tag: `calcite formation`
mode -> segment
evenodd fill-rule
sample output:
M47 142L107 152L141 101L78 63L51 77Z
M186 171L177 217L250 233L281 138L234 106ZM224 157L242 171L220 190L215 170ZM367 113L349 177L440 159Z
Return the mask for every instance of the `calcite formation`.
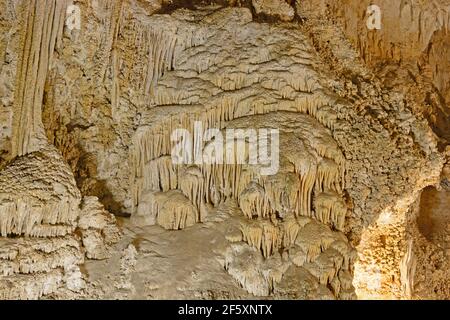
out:
M280 0L253 0L252 5L255 10L256 14L262 14L278 18L282 21L290 21L294 19L295 13L294 8L288 4L288 2Z
M81 238L83 246L85 250L86 257L90 259L105 259L111 256L112 245L118 242L121 236L121 232L114 216L106 210L96 197L84 197L81 206L80 216L78 220L77 231L81 232Z
M2 191L0 199L0 230L3 237L10 235L20 235L42 237L64 236L74 230L76 220L79 215L79 207L81 199L81 195L75 183L73 175L61 156L53 146L16 158L1 171L0 178L0 187Z
M7 299L134 299L215 298L340 299L374 298L407 299L449 298L450 213L448 203L450 186L449 65L449 1L400 1L314 0L296 1L270 0L175 3L163 0L7 0L0 2L0 292L0 298ZM381 28L367 28L368 5L377 5L382 13Z
M67 288L74 291L80 291L85 284L78 266L84 262L84 257L80 247L80 244L74 236L68 235L66 236L42 239L43 238L10 238L2 238L1 243L1 247L0 266L1 270L0 285L0 297L3 299L36 299L59 290L63 290Z

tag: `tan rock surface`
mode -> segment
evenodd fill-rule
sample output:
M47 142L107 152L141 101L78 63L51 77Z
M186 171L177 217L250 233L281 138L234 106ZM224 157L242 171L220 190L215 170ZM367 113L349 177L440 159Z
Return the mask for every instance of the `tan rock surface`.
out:
M230 1L230 6L192 4L191 9L157 0L83 0L75 3L80 13L80 29L67 27L67 0L7 0L0 2L0 278L0 298L38 299L85 298L139 299L176 298L252 298L337 299L374 298L407 299L449 298L449 169L449 71L448 1L378 1L382 14L382 29L368 31L364 14L370 1L344 0L308 0L289 3L281 0ZM197 124L225 136L227 130L279 129L279 169L273 174L263 175L264 164L249 164L251 145L262 141L241 137L237 148L227 150L227 156L245 163L210 163L174 164L172 134L177 128L198 139ZM214 142L191 145L196 152L210 152Z

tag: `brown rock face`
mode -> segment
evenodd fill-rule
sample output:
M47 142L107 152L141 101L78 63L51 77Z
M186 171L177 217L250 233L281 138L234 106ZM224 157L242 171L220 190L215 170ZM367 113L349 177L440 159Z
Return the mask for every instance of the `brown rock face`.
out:
M147 0L20 1L6 0L0 3L0 293L3 299L75 298L116 299L168 298L235 299L243 298L330 299L384 298L395 299L449 299L449 209L450 73L449 1L437 1L277 0L190 2Z

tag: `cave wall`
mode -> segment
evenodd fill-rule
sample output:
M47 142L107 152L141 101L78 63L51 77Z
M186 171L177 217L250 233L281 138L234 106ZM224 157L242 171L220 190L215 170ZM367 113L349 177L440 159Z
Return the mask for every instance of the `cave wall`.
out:
M77 222L60 232L70 235L78 227L87 231L80 239L88 258L103 257L104 234L91 225L79 226L79 217L104 210L89 196L97 196L106 208L117 215L129 215L137 225L159 224L167 229L184 229L205 221L201 212L207 204L216 205L208 194L212 179L222 187L237 191L220 194L220 199L237 198L240 209L238 235L228 235L224 266L230 276L249 293L262 296L278 293L282 296L303 297L288 281L301 274L312 287L309 297L355 298L352 280L355 260L354 251L369 228L375 225L383 212L393 212L400 226L378 232L386 235L396 231L394 259L386 269L385 277L394 275L393 285L387 287L398 298L411 297L410 272L402 272L401 265L410 252L406 235L404 214L424 187L438 183L444 159L440 151L446 137L445 104L441 101L448 98L448 64L438 57L448 51L448 10L439 3L383 1L383 28L379 31L366 31L364 15L368 2L301 1L296 8L298 19L292 23L258 23L248 8L226 8L210 7L192 11L181 9L158 15L164 4L158 1L96 0L73 1L81 11L81 30L64 27L66 8L71 2L46 0L45 5L10 0L2 2L0 55L3 59L0 67L2 100L0 112L0 168L5 166L2 190L7 192L7 179L21 170L21 155L35 157L38 150L68 164L65 173L76 191ZM234 125L249 126L259 121L278 122L270 117L299 120L288 131L300 123L298 149L290 153L291 139L282 151L286 156L283 174L270 182L258 177L264 188L249 188L247 176L215 167L173 178L171 164L166 161L170 151L170 135L173 129L183 126L192 129L193 120L202 120L207 126L221 129ZM25 233L12 218L3 223L4 235ZM246 269L240 265L249 255L258 267ZM367 242L371 252L379 253L379 238ZM277 200L285 185L291 188L288 199ZM28 184L21 180L16 183L25 196ZM55 146L62 155L62 159L47 147L47 142ZM433 106L433 112L422 112L424 102ZM314 236L317 230L327 235L323 240ZM314 156L304 159L301 147ZM289 221L287 211L302 222ZM431 131L426 119L433 125L440 138ZM261 276L261 270L270 270L270 277ZM55 279L59 284L65 275L61 273ZM39 291L32 296L38 297L45 293Z

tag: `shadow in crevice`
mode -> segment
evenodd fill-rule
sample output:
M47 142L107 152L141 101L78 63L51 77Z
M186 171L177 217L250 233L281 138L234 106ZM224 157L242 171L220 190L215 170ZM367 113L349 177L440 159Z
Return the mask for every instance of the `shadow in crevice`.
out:
M445 190L440 191L433 187L428 187L423 190L420 200L419 214L417 218L417 222L419 230L426 239L436 244L445 245L443 246L450 245L450 243L445 244L448 230L447 229L450 225L450 192Z
M52 83L55 79L51 78L46 83L46 89L44 93L42 115L42 119L48 142L56 147L61 153L63 157L71 169L75 179L77 186L81 192L82 196L96 196L103 205L105 209L117 216L130 216L125 213L123 205L114 199L114 196L108 187L106 181L97 178L97 166L98 162L96 156L92 153L87 152L80 144L81 138L81 132L85 132L93 125L87 121L69 121L63 116L64 112L55 108L56 104L54 100ZM65 110L66 114L70 114L68 110Z
M161 9L156 12L158 14L170 14L177 10L182 8L191 10L195 10L199 7L209 6L216 5L220 7L219 9L227 7L231 7L246 8L250 10L253 17L253 21L261 23L278 23L281 21L279 17L270 15L262 12L256 13L251 0L174 0L168 3L164 3L161 8ZM289 0L285 2L287 2L294 10L294 17L293 21L302 22L302 20L297 13L297 10L295 5L295 1Z
M47 130L47 135L49 142L55 146L59 150L71 169L75 179L77 186L81 192L82 196L96 196L103 205L105 209L117 216L122 216L126 217L130 215L125 213L125 211L121 203L115 200L113 194L109 189L105 180L101 180L97 178L97 160L95 155L86 151L78 142L78 138L76 134L66 126L60 126L52 131Z
M108 187L106 181L104 180L97 179L97 159L92 153L88 153L80 147L81 155L78 161L76 169L74 171L75 178L77 185L83 196L96 196L103 205L104 205L105 209L117 216L127 217L130 215L125 212L122 204L114 199L114 196Z

